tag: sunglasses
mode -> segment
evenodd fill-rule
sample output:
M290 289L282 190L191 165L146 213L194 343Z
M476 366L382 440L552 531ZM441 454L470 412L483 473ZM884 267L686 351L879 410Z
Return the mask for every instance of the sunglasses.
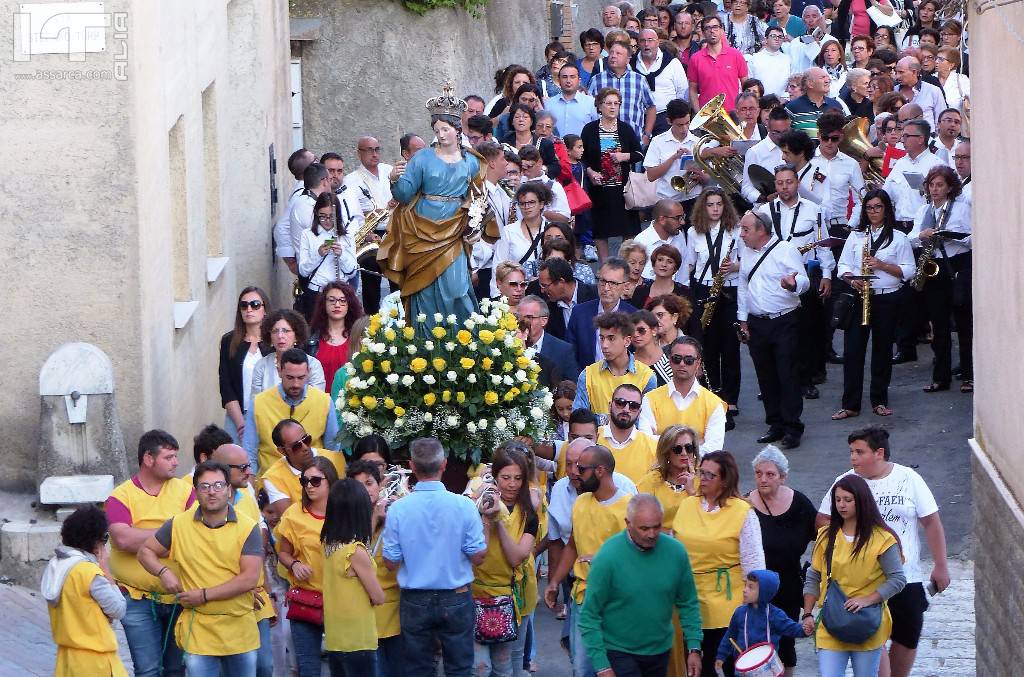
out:
M264 303L260 300L245 301L239 301L238 306L239 310L247 310L245 309L257 310L263 307Z
M299 481L302 487L312 486L315 487L320 487L323 482L326 478L323 476L302 476Z
M311 444L312 440L311 435L307 434L302 437L289 445L288 447L292 452L296 452L300 451L303 447Z
M688 355L682 356L684 355L672 354L669 359L672 363L677 365L681 363L691 366L697 362L699 358L694 356Z
M827 141L834 143L838 143L842 137L841 135L831 135L823 137L822 136L822 140Z
M621 407L628 407L629 410L635 412L641 410L641 402L630 401L620 397L615 397L617 398L613 398L613 402L616 406Z
M228 468L238 469L239 471L246 472L251 468L251 463L246 463L240 464L227 464Z
M700 471L700 476L702 480L709 481L714 480L720 476L716 473L712 472L703 470Z
M691 456L695 454L695 448L694 443L691 442L680 445L676 445L671 448L672 453L677 455L682 454L684 450L687 454Z

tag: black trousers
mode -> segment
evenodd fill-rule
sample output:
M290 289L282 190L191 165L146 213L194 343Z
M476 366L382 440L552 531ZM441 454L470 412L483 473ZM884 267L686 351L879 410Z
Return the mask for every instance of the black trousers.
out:
M702 667L701 676L715 675L715 661L719 645L729 628L717 628L713 629L703 628L703 638L701 646L702 654ZM724 661L723 668L723 672L726 677L734 677L734 657L730 656Z
M664 677L667 672L670 653L669 651L654 655L644 655L632 654L608 649L607 654L610 666L617 677Z
M362 291L362 302L364 310L368 315L376 314L380 309L382 277L380 277L380 269L376 259L372 259L365 262L363 266L366 270L360 272Z
M733 287L723 288L722 293L716 303L714 313L711 321L706 329L702 329L699 321L711 288L700 284L694 284L693 289L697 301L693 315L698 320L694 323L695 337L703 343L704 363L710 389L719 393L727 404L737 404L741 384L740 343L734 326L737 313L737 289Z
M937 258L939 273L927 281L923 291L933 335L932 347L934 356L932 381L943 385L951 381L951 359L952 339L951 316L956 320L962 378L973 379L973 315L971 305L971 253L965 253L949 258L948 263Z
M801 309L800 313L799 346L800 350L799 365L799 374L801 385L808 386L812 384L812 378L825 370L827 356L828 324L824 304L816 287L809 290L800 296Z
M798 437L802 435L804 426L800 420L803 407L799 368L799 343L800 315L802 311L798 308L782 316L772 319L748 317L748 326L750 335L749 349L754 364L765 412L765 420L771 430Z
M861 304L856 305L855 318L851 326L844 331L844 385L842 399L842 408L860 412L863 394L865 358L869 337L871 341L871 365L870 400L871 406L888 405L888 388L891 380L892 366L892 343L901 306L901 291L882 295L874 294L870 300L870 325L861 326Z

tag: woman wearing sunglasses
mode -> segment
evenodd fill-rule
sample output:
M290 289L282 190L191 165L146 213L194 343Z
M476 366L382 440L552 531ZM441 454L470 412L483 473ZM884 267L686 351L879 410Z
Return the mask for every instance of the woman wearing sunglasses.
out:
M276 531L279 566L289 581L288 604L288 617L294 647L298 677L321 677L321 641L324 630L322 597L323 587L323 554L321 536L331 487L339 478L333 462L319 455L302 473L299 480L302 487L301 502L292 504L283 514Z
M715 674L715 657L718 646L727 630L733 613L741 603L744 580L751 571L766 568L759 521L751 507L739 494L739 470L734 458L729 451L716 451L705 454L699 465L700 490L698 495L686 498L680 503L672 526L675 537L683 543L689 555L697 589L703 628L703 674ZM723 666L726 677L734 675L731 657Z
M243 289L239 296L233 329L223 335L220 342L219 383L222 405L225 410L225 429L239 445L244 431L245 414L251 405L251 388L253 372L260 358L273 351L270 345L262 340L261 327L270 299L260 287L251 286Z
M658 318L648 310L640 310L631 315L634 325L634 331L631 344L635 359L651 367L655 374L658 386L662 386L671 381L672 373L670 362L657 337Z
M779 575L780 585L772 604L779 607L794 621L799 621L802 598L803 583L801 557L807 546L816 536L815 522L816 508L806 496L784 484L788 476L789 461L781 451L774 446L767 446L754 457L752 465L755 474L756 488L746 496L760 522L766 567ZM785 668L785 677L792 677L796 663L795 640L784 636L779 641L779 656Z

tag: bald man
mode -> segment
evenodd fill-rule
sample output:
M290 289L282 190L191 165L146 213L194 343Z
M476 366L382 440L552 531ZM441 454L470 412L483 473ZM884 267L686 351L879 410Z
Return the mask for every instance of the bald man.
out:
M385 210L394 208L398 203L392 198L389 176L393 168L390 164L381 162L382 147L379 141L371 136L363 136L357 140L358 168L345 176L345 187L358 198L360 208L365 216L376 210ZM361 274L362 286L362 304L367 314L377 313L380 305L382 279L376 261L370 261ZM378 236L382 236L386 229L388 219L383 219L378 224L375 231Z
M821 114L827 110L832 109L837 110L845 115L849 113L840 101L828 96L831 81L829 75L823 68L811 67L804 74L804 95L790 101L785 106L792 116L792 129L802 131L812 138L817 138L817 121Z
M909 103L918 105L922 112L921 116L933 129L937 125L939 114L947 108L942 88L921 80L921 65L917 58L909 55L898 60L895 67L895 79L899 85L899 91Z
M689 96L689 83L682 62L670 55L661 47L657 32L646 27L639 34L639 51L631 60L631 67L646 79L654 100L656 114L653 135L658 135L668 130L670 126L666 116L667 104L674 99L687 100Z

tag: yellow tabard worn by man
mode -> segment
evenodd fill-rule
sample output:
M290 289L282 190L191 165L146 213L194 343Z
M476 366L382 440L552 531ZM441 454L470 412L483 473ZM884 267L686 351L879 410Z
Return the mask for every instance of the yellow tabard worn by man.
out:
M118 655L118 643L111 623L97 603L91 598L90 587L96 576L104 576L102 569L94 562L82 561L71 568L65 579L56 606L48 606L53 639L58 648L54 677L77 677L83 675L100 675L116 677L127 677L127 673Z
M585 372L585 380L591 411L596 414L608 414L612 396L616 388L625 383L633 385L639 389L641 393L645 392L653 375L653 370L647 365L630 356L630 365L634 370L627 370L625 374L621 376L614 375L607 366L607 362L602 359L586 367Z
M232 506L228 506L227 522L217 528L209 528L202 520L201 510L179 514L172 519L168 543L164 543L160 530L155 536L170 552L171 567L178 577L184 590L207 589L217 586L237 576L241 572L240 559L243 554L262 555L262 542L257 525L253 520L236 512ZM229 656L256 650L260 644L252 592L247 592L226 600L211 601L190 609L183 610L175 626L175 639L185 653L212 656ZM255 546L255 552L247 551Z
M696 388L697 398L686 409L679 411L671 398L669 390L670 385L666 384L649 392L645 396L651 407L655 421L655 434L660 435L669 427L673 425L686 425L697 431L702 441L709 420L717 407L721 408L723 412L727 409L723 400L709 390L698 384Z
M261 520L262 516L258 504L249 487L242 489L235 489L234 507L237 513L253 520L262 528ZM263 607L256 611L256 622L275 617L275 611L265 587L265 568L261 566L258 584L260 599Z
M600 428L597 444L607 447L611 452L615 461L615 472L625 475L637 485L656 463L656 451L657 441L649 435L633 427L625 443L621 445L613 439L610 426Z
M478 566L473 567L474 579L472 586L473 597L491 597L512 594L514 601L517 623L535 610L538 597L534 560L532 553L524 563L513 569L506 559L496 529L488 529L488 541L486 555L482 563ZM517 503L507 517L498 517L503 520L507 531L512 540L518 543L527 529L527 520L521 507ZM538 517L531 520L531 530L536 535L538 528Z
M300 472L288 463L287 458L278 456L278 458L263 475L264 484L269 481L277 492L271 492L268 488L268 494L271 503L280 498L278 493L286 495L293 503L300 503L302 498L302 490L300 482ZM313 457L322 456L330 460L335 467L340 477L345 477L346 463L343 453L324 449L312 448Z
M632 495L619 490L607 503L603 504L595 498L594 493L585 493L580 495L573 506L572 515L572 537L576 547L577 557L573 570L576 579L572 593L577 604L583 604L590 562L602 545L607 539L625 529L626 509Z
M310 447L322 447L324 433L328 416L336 416L330 396L317 388L307 387L305 399L294 408L285 402L282 396L280 387L275 387L258 394L253 400L252 407L259 441L258 454L259 476L262 477L267 471L281 456L272 439L272 432L275 426L284 419L291 418L299 422L312 439Z
M730 498L724 507L710 513L703 510L700 495L685 498L680 504L673 523L674 534L686 548L694 574L699 600L703 627L709 629L727 627L736 608L741 604L744 584L739 552L740 546L740 533L751 507L740 498Z

